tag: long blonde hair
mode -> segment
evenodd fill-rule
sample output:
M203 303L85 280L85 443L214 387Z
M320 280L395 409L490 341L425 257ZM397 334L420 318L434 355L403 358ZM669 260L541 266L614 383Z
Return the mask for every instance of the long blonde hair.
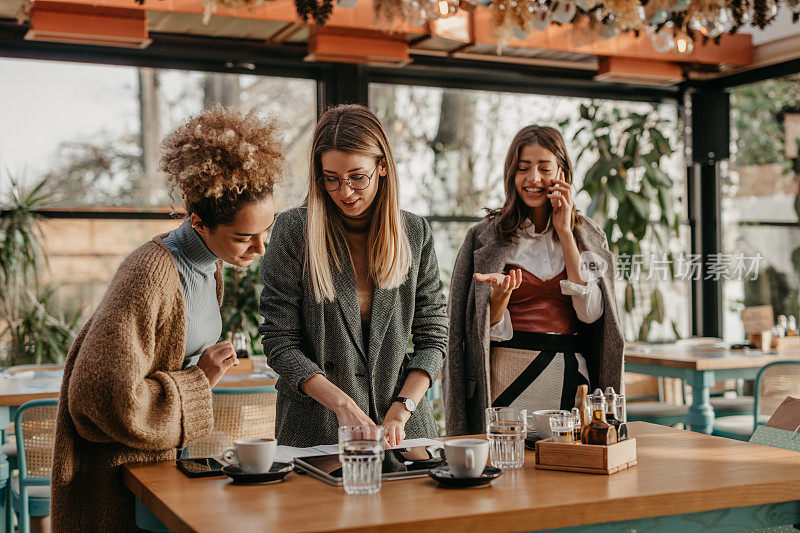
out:
M312 141L309 190L305 203L307 210L307 270L310 274L316 301L333 300L335 293L331 272L332 265L340 272L342 268L336 252L337 246L344 246L349 251L340 213L330 196L319 184L322 174L321 155L332 150L374 157L377 163L385 161L386 175L373 178L379 180L377 193L373 201L375 209L368 237L369 271L372 279L380 288L391 289L400 286L406 279L411 261L410 246L399 204L397 170L385 131L376 116L368 108L358 105L340 105L326 111L318 121Z

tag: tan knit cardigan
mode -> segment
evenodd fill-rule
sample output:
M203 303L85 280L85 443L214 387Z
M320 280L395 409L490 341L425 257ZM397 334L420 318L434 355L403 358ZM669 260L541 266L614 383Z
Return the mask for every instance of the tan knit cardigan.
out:
M123 486L122 465L134 462L153 462L176 459L176 449L209 434L213 425L211 390L205 374L196 365L181 371L184 360L186 313L178 272L171 254L162 243L163 234L138 248L123 261L98 308L80 332L67 357L58 412L52 479L51 517L54 531L135 531L133 495ZM222 282L219 263L216 275L218 300L222 300Z

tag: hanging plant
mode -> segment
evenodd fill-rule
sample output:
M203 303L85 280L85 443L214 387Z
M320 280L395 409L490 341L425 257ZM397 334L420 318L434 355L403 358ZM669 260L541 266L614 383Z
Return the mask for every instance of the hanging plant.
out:
M295 5L298 16L305 22L312 20L319 26L324 26L331 14L333 9L333 0L321 0L319 4L316 0L294 0Z
M660 33L659 42L664 40L663 32L672 32L675 39L702 39L703 43L712 40L718 43L722 34L726 32L733 34L751 22L761 30L773 21L779 9L779 2L784 1L792 14L793 23L800 19L800 0L527 0L373 0L376 18L390 23L405 22L418 26L437 18L450 16L460 10L471 12L475 6L488 3L493 12L493 18L499 45L503 47L512 36L523 39L533 30L544 30L551 24L559 25L584 23L602 38L613 38L621 32L630 32L637 36L645 30L650 34ZM294 0L297 15L305 22L312 20L321 27L327 22L333 10L333 0ZM219 6L231 9L256 7L273 0L206 0L205 24L212 13ZM654 47L663 53L674 49L661 43ZM683 46L679 53L691 53L692 46ZM133 0L141 6L146 0Z

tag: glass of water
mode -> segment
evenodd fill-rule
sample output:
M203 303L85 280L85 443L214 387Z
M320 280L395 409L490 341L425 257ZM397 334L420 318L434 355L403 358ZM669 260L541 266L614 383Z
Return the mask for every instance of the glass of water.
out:
M527 429L527 410L509 407L486 408L487 438L490 444L490 461L492 466L503 469L510 469L521 468L524 462L524 445Z
M339 446L339 457L342 465L344 490L348 494L373 494L379 492L381 488L382 464L384 456L384 439L385 431L383 426L342 426L338 428Z
M571 412L564 412L551 415L549 419L553 442L560 443L574 443L574 418Z

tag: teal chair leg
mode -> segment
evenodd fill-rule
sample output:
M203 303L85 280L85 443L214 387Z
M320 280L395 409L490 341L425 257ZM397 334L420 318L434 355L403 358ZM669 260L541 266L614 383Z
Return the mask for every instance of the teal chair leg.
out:
M30 533L30 514L28 494L26 488L21 487L20 502L20 514L19 533Z
M169 533L170 531L137 497L135 500L135 520L138 528L155 533Z
M5 488L4 491L3 499L5 507L4 511L6 527L6 532L10 533L14 533L14 517L13 502L12 491L10 485L10 479L9 482Z
M5 490L4 498L5 506L5 510L6 532L10 533L14 533L14 517L13 496L10 484L18 465L17 464L17 457L8 457L9 469L9 480Z
M40 517L49 516L50 512L50 498L45 498L31 497L28 492L27 487L20 487L21 494L17 494L9 486L9 490L12 494L13 502L13 511L17 515L18 521L18 533L30 533L30 516ZM8 530L13 533L14 529Z

